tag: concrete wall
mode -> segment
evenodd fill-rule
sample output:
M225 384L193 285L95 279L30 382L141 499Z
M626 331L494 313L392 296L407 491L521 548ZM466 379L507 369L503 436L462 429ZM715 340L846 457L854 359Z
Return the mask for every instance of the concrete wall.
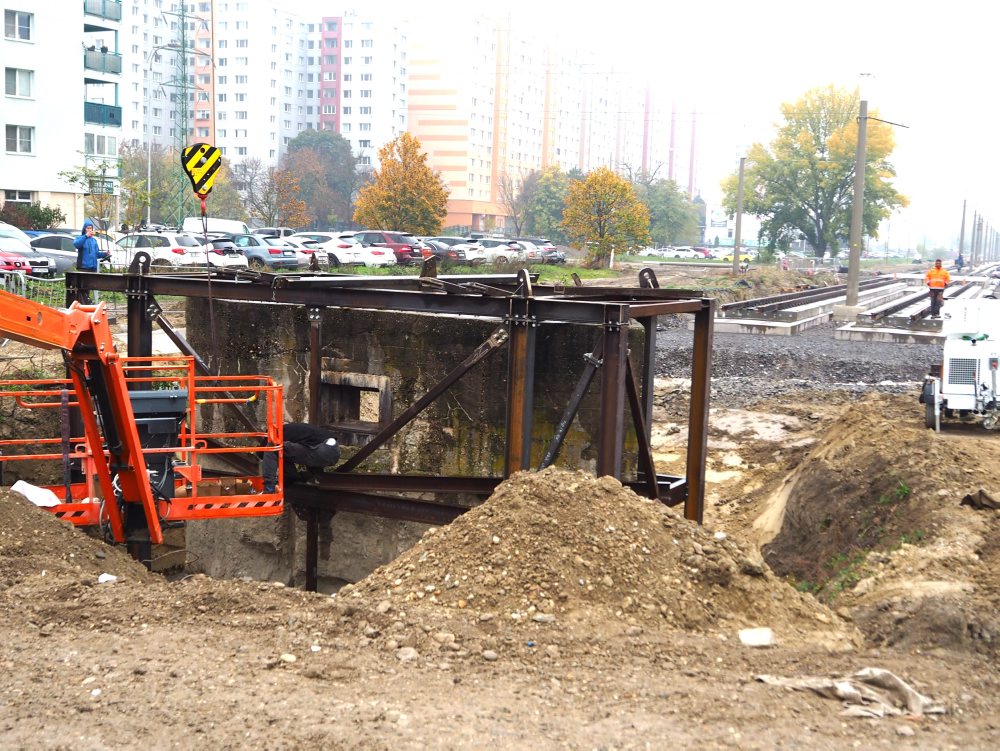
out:
M321 338L324 378L320 423L350 427L340 435L345 457L379 427L371 420L389 421L439 382L502 324L492 321L329 309L324 312ZM356 471L498 476L503 472L508 355L503 347L473 369ZM206 301L188 300L188 339L205 360L220 363L220 373L268 374L284 385L286 421L307 421L309 397L309 326L304 307L213 301L211 315ZM304 580L304 526L289 509L283 517L273 519L214 521L188 524L187 544L195 567L214 576L277 580L298 585ZM424 531L425 525L340 513L321 534L320 587L330 592L345 582L356 580L411 546ZM532 465L538 464L584 367L583 355L592 351L600 330L581 326L545 325L538 332ZM598 375L572 425L556 465L594 471L598 416ZM359 381L374 387L383 383L382 414L377 416L379 402L372 391L357 415L357 393L339 383ZM633 365L641 348L642 328L633 328ZM634 466L633 438L626 450L626 466ZM215 353L210 331L215 329Z

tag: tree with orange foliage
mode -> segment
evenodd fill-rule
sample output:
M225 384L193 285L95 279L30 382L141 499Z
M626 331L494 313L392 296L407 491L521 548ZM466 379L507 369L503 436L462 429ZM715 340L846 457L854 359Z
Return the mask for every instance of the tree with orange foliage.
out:
M447 211L448 191L439 175L428 166L426 153L422 152L420 142L408 133L403 133L379 150L380 168L373 173L371 181L360 190L355 206L354 221L363 226L375 229L392 230L422 235L432 235L439 232Z
M638 246L649 244L650 217L648 208L637 198L630 182L619 176L606 167L601 167L582 178L570 182L561 225L572 244L586 251L586 265L591 268L609 267L613 251L623 254Z

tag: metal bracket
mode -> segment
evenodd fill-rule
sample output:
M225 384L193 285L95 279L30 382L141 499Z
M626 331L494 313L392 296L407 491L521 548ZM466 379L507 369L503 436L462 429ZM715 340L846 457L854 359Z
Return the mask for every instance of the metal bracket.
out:
M603 358L599 358L595 357L592 353L585 353L583 356L584 361L590 364L596 368L602 367L604 361Z
M162 308L156 300L151 300L147 305L145 309L145 313L147 320L153 321L157 320L162 313Z
M320 306L307 306L307 317L310 323L317 323L321 322L324 308Z

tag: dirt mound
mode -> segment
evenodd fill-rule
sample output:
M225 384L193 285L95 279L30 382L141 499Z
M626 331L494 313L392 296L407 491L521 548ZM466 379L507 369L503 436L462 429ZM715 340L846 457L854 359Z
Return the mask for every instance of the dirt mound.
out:
M56 517L50 512L34 505L19 494L3 489L0 493L0 590L17 585L32 578L84 575L95 580L100 573L110 573L135 579L144 579L150 576L145 567L130 557L122 547L111 547Z
M774 539L762 548L764 558L774 571L833 605L854 608L854 618L872 643L910 647L931 646L995 650L1000 634L1000 619L995 617L1000 595L1000 551L992 542L1000 532L1000 514L991 510L978 511L959 505L963 496L981 488L996 489L995 468L1000 460L1000 440L978 426L949 425L941 434L925 429L915 396L872 394L847 409L791 472L756 521L759 532Z
M662 504L642 498L615 480L552 468L536 473L518 473L499 486L488 501L445 527L426 534L414 548L337 595L344 602L369 605L391 622L399 612L432 614L470 623L499 621L514 629L552 625L593 635L656 628L735 634L740 627L772 626L779 640L791 641L821 633L829 643L847 638L830 611L777 579L761 560L724 535L689 522Z

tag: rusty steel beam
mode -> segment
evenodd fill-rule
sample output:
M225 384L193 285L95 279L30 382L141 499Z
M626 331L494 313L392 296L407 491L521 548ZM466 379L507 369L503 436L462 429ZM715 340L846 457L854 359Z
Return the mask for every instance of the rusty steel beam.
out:
M539 470L549 467L557 456L569 427L576 415L584 397L591 384L596 373L602 362L604 339L602 334L591 353L584 355L585 366L556 428L554 435L542 460L539 465Z
M309 371L308 375L309 389L308 420L309 424L317 424L319 417L320 395L322 380L321 334L322 324L322 308L310 307L308 311L309 324L310 328L309 335Z
M507 331L498 328L491 336L460 364L450 372L424 395L376 434L353 456L335 469L339 472L349 472L356 467L435 400L474 366L505 344L508 338Z
M305 591L316 592L318 587L318 547L320 515L320 511L315 508L305 509L306 535L305 578Z
M332 512L347 512L436 525L446 525L467 511L470 507L409 498L385 496L375 494L350 491L332 491L320 485L292 485L285 489L285 500L295 508Z
M629 307L624 305L606 305L604 319L604 360L601 377L600 420L598 434L597 476L609 475L621 479L624 433L625 380L628 339Z
M630 360L625 357L626 367L625 380L627 393L638 444L638 464L639 472L644 474L648 479L648 483L646 495L653 499L659 499L659 489L654 461L652 453L650 435L650 424L646 419L638 388Z
M529 469L532 438L532 421L536 342L538 322L532 317L531 299L515 299L510 301L510 311L508 321L510 344L508 351L508 395L506 417L506 446L504 476L508 477L515 472Z
M700 524L703 520L705 493L709 406L710 397L711 359L713 339L713 327L715 311L715 299L704 300L704 308L695 315L694 343L693 342L688 445L686 470L688 495L685 503L684 514L686 518Z

